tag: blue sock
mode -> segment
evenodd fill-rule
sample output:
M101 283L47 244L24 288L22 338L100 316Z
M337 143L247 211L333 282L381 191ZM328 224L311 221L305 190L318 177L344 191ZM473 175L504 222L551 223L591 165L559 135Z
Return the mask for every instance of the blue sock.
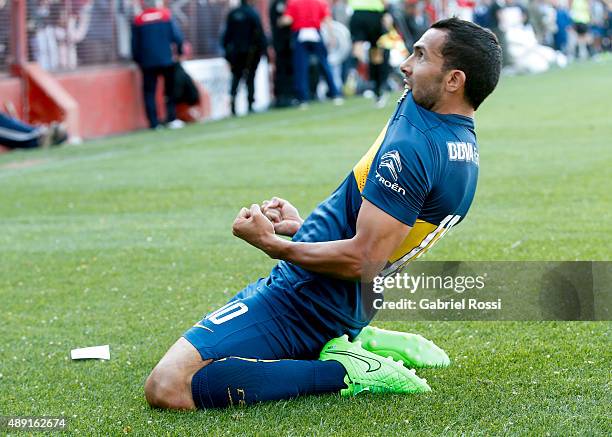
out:
M337 361L279 360L270 361L231 357L215 361L199 370L192 378L192 393L195 405L199 408L221 408L231 406L241 406L263 401L287 399L308 394L316 394L337 392L346 387L344 380L346 372L343 366Z

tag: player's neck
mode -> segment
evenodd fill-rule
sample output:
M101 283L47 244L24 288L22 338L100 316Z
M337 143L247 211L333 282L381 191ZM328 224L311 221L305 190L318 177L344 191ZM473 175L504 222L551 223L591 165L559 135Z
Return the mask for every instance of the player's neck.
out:
M431 110L434 112L441 114L453 114L465 116L472 118L474 118L474 111L473 107L466 102L463 98L457 99L459 98L450 97L448 98L442 98Z

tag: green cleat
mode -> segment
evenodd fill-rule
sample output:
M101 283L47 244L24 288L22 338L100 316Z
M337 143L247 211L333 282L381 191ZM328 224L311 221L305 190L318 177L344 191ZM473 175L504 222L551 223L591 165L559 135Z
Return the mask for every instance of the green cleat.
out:
M320 355L322 361L333 360L340 362L346 370L345 383L349 387L340 391L343 396L353 396L364 391L375 393L419 393L431 391L425 379L419 378L413 370L405 368L400 361L395 362L390 358L383 358L362 348L360 342L351 343L346 335L333 339L325 345Z
M440 348L431 341L417 334L408 333L386 330L374 327L366 326L356 338L355 341L360 341L364 349L375 354L385 357L390 357L395 360L401 360L407 367L414 368L438 368L450 366L450 360L447 354Z

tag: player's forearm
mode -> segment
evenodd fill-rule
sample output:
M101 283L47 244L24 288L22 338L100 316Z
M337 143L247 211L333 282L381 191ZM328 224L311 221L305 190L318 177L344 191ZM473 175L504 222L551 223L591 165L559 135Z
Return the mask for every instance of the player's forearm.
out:
M276 236L265 246L264 251L273 258L290 262L308 270L346 280L361 280L364 270L364 255L357 249L354 239L311 243L289 241Z
M292 237L297 233L303 224L304 220L300 218L299 218L290 223L288 223L285 227L285 233L282 234L286 236Z

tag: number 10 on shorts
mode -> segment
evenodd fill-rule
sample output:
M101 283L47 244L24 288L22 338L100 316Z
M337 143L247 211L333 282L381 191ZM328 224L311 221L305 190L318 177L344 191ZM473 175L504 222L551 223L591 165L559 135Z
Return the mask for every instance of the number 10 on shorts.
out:
M234 318L246 313L248 310L248 308L243 302L235 301L234 302L230 302L219 309L209 314L206 318L208 320L214 324L219 325Z

